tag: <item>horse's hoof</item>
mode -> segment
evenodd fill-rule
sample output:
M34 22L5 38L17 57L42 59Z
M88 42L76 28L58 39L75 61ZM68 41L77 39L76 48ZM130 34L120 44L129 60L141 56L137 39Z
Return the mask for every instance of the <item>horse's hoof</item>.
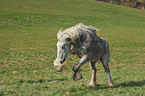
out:
M96 84L91 82L86 86L96 87Z
M109 83L108 86L110 87L114 87L113 83Z
M82 75L80 70L76 72L73 72L73 80L76 81L82 79Z

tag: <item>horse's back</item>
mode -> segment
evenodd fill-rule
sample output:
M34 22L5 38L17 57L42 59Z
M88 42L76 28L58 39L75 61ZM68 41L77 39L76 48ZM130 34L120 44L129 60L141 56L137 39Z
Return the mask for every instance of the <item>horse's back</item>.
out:
M88 58L92 61L94 61L100 59L103 55L104 54L105 54L109 47L109 45L105 39L101 37L98 37L98 36L91 42L91 46L90 44L89 49L87 53L88 54Z

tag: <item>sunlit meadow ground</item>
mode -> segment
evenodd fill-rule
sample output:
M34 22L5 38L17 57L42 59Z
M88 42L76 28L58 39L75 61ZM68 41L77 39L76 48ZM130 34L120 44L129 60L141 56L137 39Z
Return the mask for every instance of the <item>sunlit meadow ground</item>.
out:
M49 96L53 95L58 96L64 95L77 96L119 96L145 96L145 29L145 11L107 4L97 2L93 2L93 0L68 0L24 0L1 0L0 9L0 96L6 95L13 96ZM61 28L65 29L83 21L84 25L91 25L102 30L96 34L104 37L109 42L110 46L110 68L112 77L114 81L115 87L111 88L107 86L107 80L106 75L102 66L100 62L96 63L97 71L97 86L93 87L85 86L90 82L91 76L91 71L87 62L82 68L83 79L79 81L72 81L72 66L80 60L76 55L69 56L65 63L64 71L58 72L54 70L53 63L56 57L56 45L57 39L56 37L57 31Z

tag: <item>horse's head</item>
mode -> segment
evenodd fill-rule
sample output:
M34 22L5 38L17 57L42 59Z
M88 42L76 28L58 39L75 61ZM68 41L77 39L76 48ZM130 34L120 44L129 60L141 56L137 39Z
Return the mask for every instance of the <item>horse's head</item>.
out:
M54 67L55 67L57 71L61 71L63 67L63 63L65 62L66 58L71 52L70 50L71 48L70 38L69 38L65 35L60 38L58 38L57 47L57 57L55 61L54 62Z

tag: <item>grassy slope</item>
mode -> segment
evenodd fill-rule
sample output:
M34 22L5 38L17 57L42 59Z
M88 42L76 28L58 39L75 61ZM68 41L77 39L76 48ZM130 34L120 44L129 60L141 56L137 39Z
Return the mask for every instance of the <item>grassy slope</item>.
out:
M145 62L144 56L145 50L145 26L145 12L141 10L133 9L120 6L113 5L96 2L94 2L91 0L51 0L0 0L0 56L0 95L65 95L63 94L72 95L128 95L141 95L145 94L143 90L145 90L145 78L144 74ZM80 22L82 22L88 25L92 25L99 29L103 29L97 33L101 35L107 39L110 45L110 65L111 73L113 77L116 87L114 88L108 88L106 85L106 79L104 70L101 65L102 64L97 64L98 74L98 81L99 85L95 88L85 86L90 80L91 72L87 64L82 67L83 73L84 78L80 81L76 82L72 80L72 73L71 68L79 59L74 56L70 56L67 61L66 65L63 72L61 73L56 72L53 68L53 62L56 57L56 45L55 45L57 41L56 36L57 31L61 28L68 28Z

